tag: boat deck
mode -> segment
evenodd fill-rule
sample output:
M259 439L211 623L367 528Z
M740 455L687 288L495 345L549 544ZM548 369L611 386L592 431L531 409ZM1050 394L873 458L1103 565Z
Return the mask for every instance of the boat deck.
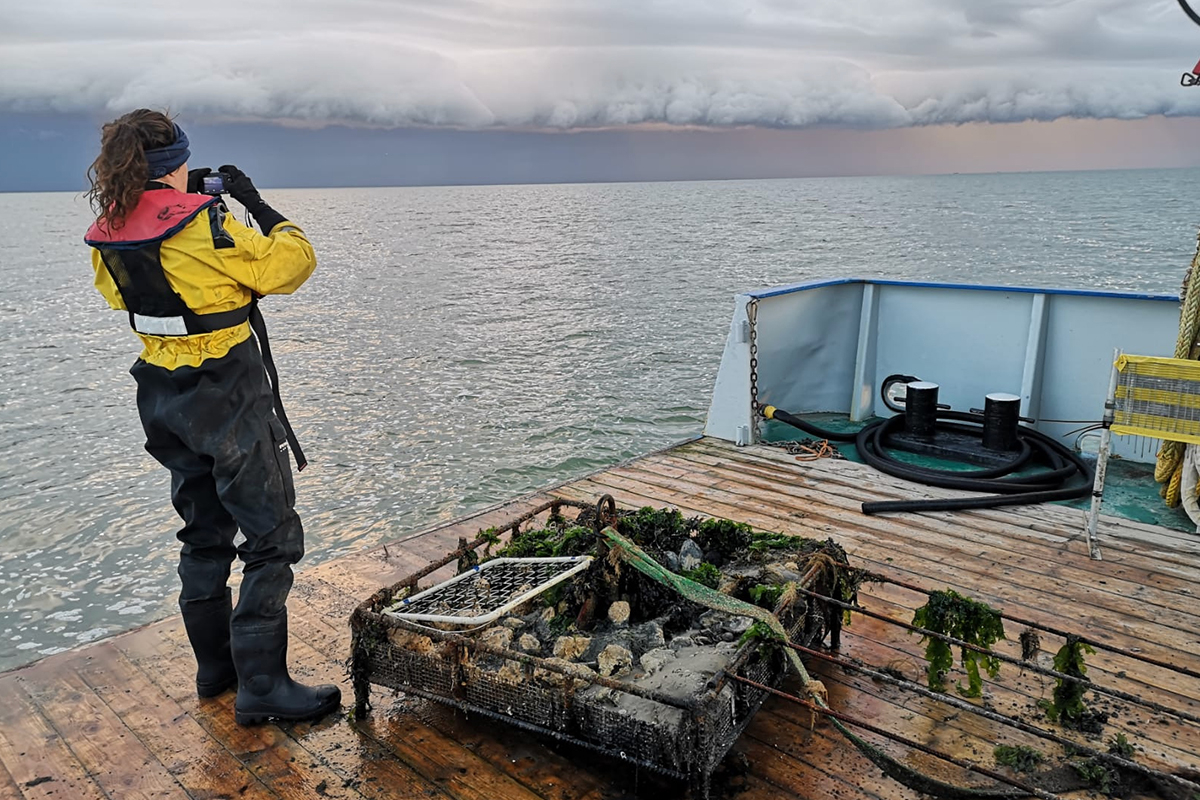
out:
M953 588L1011 613L1195 670L1200 664L1200 537L1109 517L1102 520L1104 562L1088 560L1080 510L1051 506L873 518L858 512L860 501L951 495L901 482L854 463L826 459L804 463L771 446L736 447L717 440L701 439L618 466L447 526L299 572L292 596L290 662L297 678L340 682L348 693L349 615L360 599L453 548L460 537L509 519L552 495L587 501L609 492L624 506L674 505L687 514L723 515L765 530L835 539L847 548L854 564L930 588ZM0 676L0 798L87 800L95 798L452 798L464 800L579 800L683 796L683 787L642 771L426 702L374 690L375 710L367 720L349 721L344 714L319 723L241 729L233 722L232 693L206 702L194 697L192 657L177 617ZM807 710L775 698L760 711L735 748L741 768L718 778L714 796L745 798L916 798L917 794L885 778L823 721L811 727ZM1055 755L1060 749L975 716L825 664L813 664L835 709L990 767L995 743L1030 743ZM1113 715L1104 737L1123 730L1145 764L1200 773L1200 727L1124 703L1095 702ZM1167 706L1200 716L1200 680L1101 651L1088 658L1089 678ZM842 655L923 680L923 646L901 629L858 615L843 633ZM1050 696L1054 681L1005 664L998 682L984 683L988 706L1041 725L1035 703ZM867 584L860 598L863 606L907 622L924 596L889 584ZM916 753L908 762L952 780L965 780L961 772ZM1043 634L1041 660L1046 666L1061 642ZM1008 622L1005 651L1018 656L1018 626Z

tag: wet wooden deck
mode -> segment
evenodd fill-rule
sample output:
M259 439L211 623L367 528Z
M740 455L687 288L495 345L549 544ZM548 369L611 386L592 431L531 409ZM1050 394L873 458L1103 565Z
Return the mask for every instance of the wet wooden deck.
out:
M506 520L552 495L584 500L609 492L625 505L674 505L688 514L718 515L746 521L761 529L838 539L857 564L932 588L955 588L1009 612L1196 669L1200 661L1200 537L1106 517L1103 563L1087 559L1079 511L1048 507L871 518L858 512L861 500L943 495L891 479L856 464L830 460L802 463L776 449L700 440L608 470L446 527L300 572L291 598L291 663L298 678L341 682L347 693L348 617L359 599L453 547L458 537ZM376 690L374 714L366 721L350 722L344 714L317 724L239 728L232 720L232 693L208 702L194 697L192 657L178 619L170 620L0 676L0 798L87 800L95 798L458 798L462 800L570 800L682 796L683 788L622 765L548 743L519 731ZM810 731L808 711L774 699L766 704L734 749L750 769L719 784L717 792L742 798L912 798L918 795L887 780L822 722ZM991 765L991 751L998 742L1037 744L1035 739L834 667L816 665L834 707L935 746ZM1200 770L1200 728L1120 703L1101 702L1115 717L1107 732L1125 731L1141 760L1171 769ZM1088 659L1092 679L1200 715L1200 681L1100 652ZM843 655L922 679L919 639L883 623L857 616L843 636ZM1049 696L1053 682L1005 665L999 682L986 684L990 707L1037 721L1036 700ZM867 607L909 622L922 597L890 585L867 585L861 601ZM1062 643L1043 635L1043 664ZM1007 651L1017 654L1017 627L1009 623ZM908 756L913 765L931 767L928 756ZM947 767L942 777L962 777Z

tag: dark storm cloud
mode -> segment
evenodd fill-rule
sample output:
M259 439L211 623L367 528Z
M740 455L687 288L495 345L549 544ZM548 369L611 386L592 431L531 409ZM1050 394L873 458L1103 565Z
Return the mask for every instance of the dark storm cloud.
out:
M49 0L8 9L0 39L0 111L116 113L138 106L166 106L193 117L322 125L333 122L391 127L526 128L580 129L635 125L885 128L963 122L1200 115L1200 91L1179 87L1178 75L1200 58L1200 33L1171 0L960 0L806 0L350 0L270 0L254 3L209 0L202 15L192 8L141 1L84 5L73 0Z

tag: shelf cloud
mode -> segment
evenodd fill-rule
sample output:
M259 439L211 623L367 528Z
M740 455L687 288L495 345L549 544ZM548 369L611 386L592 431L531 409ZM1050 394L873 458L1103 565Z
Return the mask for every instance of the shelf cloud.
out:
M10 8L0 38L0 111L118 113L138 106L167 107L188 117L310 125L578 130L633 126L895 128L909 126L1070 118L1131 119L1155 115L1200 116L1200 87L1181 87L1180 78L1200 57L1200 33L1172 0L893 0L547 0L266 0L256 3L209 0L198 16L191 7L170 8L148 1L86 5L72 0L48 0Z

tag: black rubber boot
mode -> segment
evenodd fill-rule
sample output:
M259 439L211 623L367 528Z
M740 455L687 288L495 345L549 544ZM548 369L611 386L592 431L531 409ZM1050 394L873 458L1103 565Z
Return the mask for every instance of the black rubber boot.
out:
M237 684L237 675L231 653L230 640L230 621L232 606L228 588L224 597L200 602L193 601L181 604L185 628L197 661L196 690L200 698L210 698L218 696Z
M287 671L287 618L286 611L275 620L257 625L252 628L235 629L231 645L238 676L238 688L235 706L235 721L241 725L254 725L273 719L294 721L316 719L340 708L341 690L335 685L307 686L293 681Z

